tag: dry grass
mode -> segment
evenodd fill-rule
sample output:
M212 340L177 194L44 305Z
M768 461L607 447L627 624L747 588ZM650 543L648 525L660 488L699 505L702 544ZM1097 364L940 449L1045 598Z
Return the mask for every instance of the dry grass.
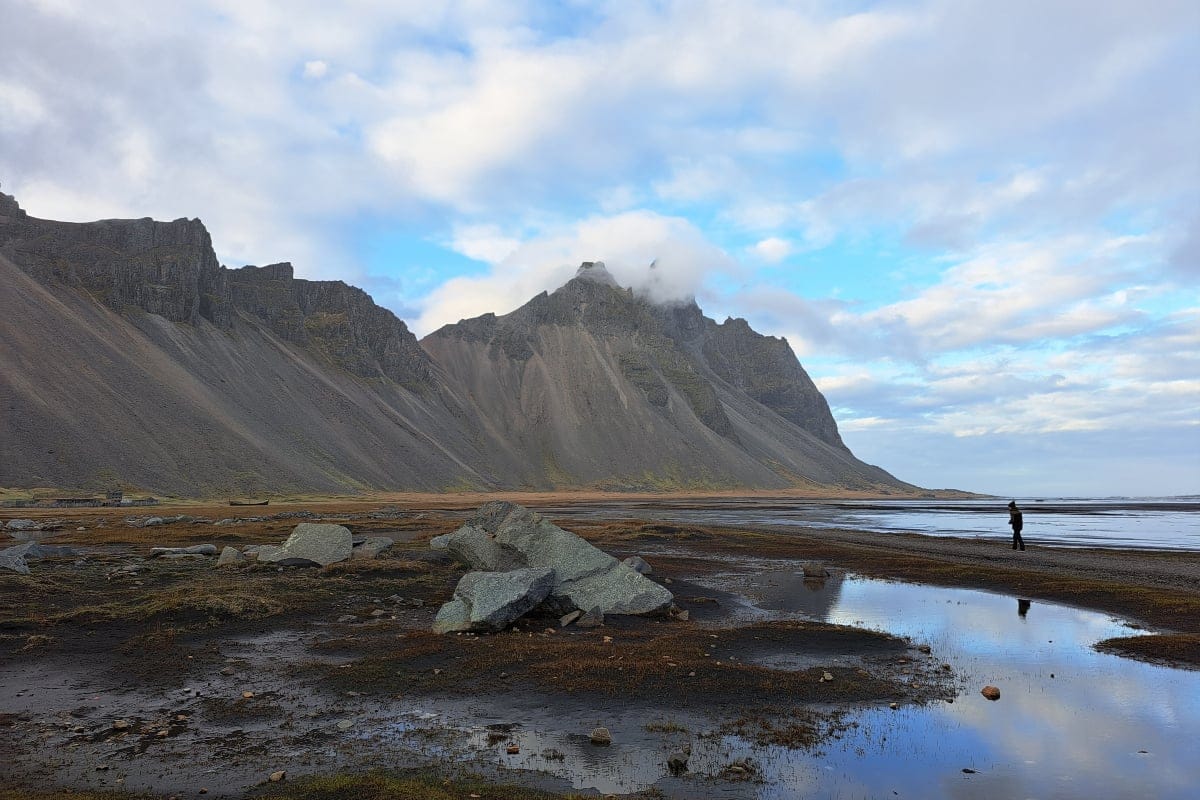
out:
M1181 633L1109 638L1100 642L1095 646L1100 650L1156 663L1163 663L1175 666L1185 665L1194 668L1200 668L1200 634L1185 634Z
M368 632L324 644L329 649L367 654L347 667L324 668L327 679L341 688L389 693L473 693L507 680L548 693L595 694L685 704L702 695L709 704L773 699L780 702L851 702L937 693L933 679L920 691L896 680L851 667L815 667L798 671L773 669L743 661L756 652L778 652L781 647L796 651L874 654L905 651L905 643L879 633L819 623L795 622L766 623L743 628L709 630L682 623L647 622L631 629L604 628L584 633L508 632L490 636L441 636L425 631L412 631L397 637L392 629L382 627L373 638ZM821 681L825 671L834 675L834 681Z

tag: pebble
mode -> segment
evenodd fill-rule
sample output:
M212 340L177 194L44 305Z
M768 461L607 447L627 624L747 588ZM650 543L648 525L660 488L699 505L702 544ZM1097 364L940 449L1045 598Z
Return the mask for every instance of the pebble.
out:
M993 701L1000 699L1000 691L996 686L984 686L980 693L986 698Z
M130 721L123 719L118 719L112 723L112 730L127 730L133 727Z
M512 755L519 754L520 750L519 745L515 744L511 744L506 747L506 753Z
M336 722L336 727L340 730L347 730L353 726L353 721L349 719L343 719Z
M274 772L270 774L269 779L270 782L280 782L286 780L286 770L280 770Z
M610 731L605 727L595 727L590 734L590 740L593 745L602 746L611 745L612 739Z
M227 666L220 670L220 674L226 676L230 676L235 675L236 671L232 666Z

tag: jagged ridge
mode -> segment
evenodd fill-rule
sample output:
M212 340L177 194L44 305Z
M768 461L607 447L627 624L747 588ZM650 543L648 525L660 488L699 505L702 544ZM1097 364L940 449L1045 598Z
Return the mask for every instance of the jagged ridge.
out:
M490 314L441 329L418 344L406 325L362 291L338 281L297 280L289 263L228 269L217 262L208 232L199 220L111 220L68 224L29 217L10 196L0 193L0 376L4 410L0 486L130 487L189 494L265 491L391 489L780 487L805 484L901 491L914 489L855 459L843 445L827 405L783 340L756 335L742 319L715 324L694 303L658 306L620 287L599 263L583 267L578 278L502 317Z

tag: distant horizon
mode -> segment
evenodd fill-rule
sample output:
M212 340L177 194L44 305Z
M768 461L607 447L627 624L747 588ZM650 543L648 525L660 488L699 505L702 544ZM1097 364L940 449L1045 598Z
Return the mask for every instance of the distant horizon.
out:
M1200 488L1200 127L1200 7L1192 1L1000 4L976 0L707 4L451 4L414 8L254 7L207 0L111 7L64 0L51 4L5 2L0 71L0 186L35 217L74 221L127 217L202 218L227 265L293 262L298 278L345 280L397 314L417 335L489 311L500 315L567 280L582 260L604 260L617 279L664 299L693 296L709 317L744 317L758 333L785 338L832 408L843 439L857 457L917 486L1001 487L1028 497L1177 497Z

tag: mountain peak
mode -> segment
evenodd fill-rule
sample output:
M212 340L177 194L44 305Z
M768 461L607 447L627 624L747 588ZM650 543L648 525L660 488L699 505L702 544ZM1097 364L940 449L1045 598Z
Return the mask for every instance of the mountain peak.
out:
M599 283L612 286L617 288L621 288L617 281L607 269L603 261L587 261L582 262L576 273L575 278Z

